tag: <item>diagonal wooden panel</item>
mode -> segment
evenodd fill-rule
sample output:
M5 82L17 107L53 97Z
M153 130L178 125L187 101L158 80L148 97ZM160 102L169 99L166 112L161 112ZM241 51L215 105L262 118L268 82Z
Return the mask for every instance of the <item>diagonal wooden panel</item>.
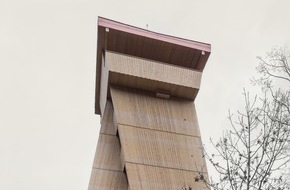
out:
M128 190L128 184L127 180L126 175L124 172L120 172L104 170L93 169L92 172L89 185L88 190Z
M205 161L202 155L202 147L201 142L199 137L194 137L182 135L139 128L122 125L119 125L118 128L125 162L137 163L141 164L164 167L180 169L194 171L201 171L205 166Z
M102 63L101 76L100 91L99 100L96 101L99 102L100 110L101 115L103 115L107 100L108 83L109 70L108 72L108 70L106 66L105 65L104 58L102 55ZM98 106L97 104L96 106Z
M126 170L128 178L128 183L131 190L142 190L140 189L147 190L181 190L185 186L190 187L194 190L207 190L206 186L201 182L195 182L194 178L197 176L197 173L187 171L172 169L157 167L148 166L137 164L126 163Z
M102 114L101 123L101 127L100 132L101 134L105 134L116 135L117 133L117 125L114 121L114 113L113 106L110 100L108 100L106 104L105 110L103 116Z
M123 167L121 167L120 146L119 140L117 136L108 135L100 134L98 142L97 148L93 165L93 168L98 168L112 170L119 171L123 171Z
M151 129L195 136L200 136L197 118L195 108L194 102L188 100L171 98L167 100L168 99L161 99L151 96L147 94L141 93L137 90L124 90L119 88L111 87L111 94L114 108L114 112L117 119L117 123Z

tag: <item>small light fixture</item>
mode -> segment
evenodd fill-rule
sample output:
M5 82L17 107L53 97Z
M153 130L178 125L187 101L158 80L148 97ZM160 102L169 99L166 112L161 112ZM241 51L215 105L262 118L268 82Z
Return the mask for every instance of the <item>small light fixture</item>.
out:
M170 95L168 94L163 93L159 92L156 92L156 97L158 98L165 99L169 99L170 97Z
M169 99L170 97L170 92L166 90L157 89L156 93L156 97L158 98L165 99Z

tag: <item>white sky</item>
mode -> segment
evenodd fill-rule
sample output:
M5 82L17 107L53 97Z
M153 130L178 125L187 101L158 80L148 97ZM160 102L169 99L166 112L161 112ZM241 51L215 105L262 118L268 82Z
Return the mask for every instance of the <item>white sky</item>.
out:
M242 105L242 98L241 93L244 87L251 89L249 80L255 73L254 69L258 62L255 56L262 55L276 45L290 45L290 0L218 0L158 1L148 0L144 1L132 0L117 1L105 0L0 0L0 189L7 190L27 189L32 190L62 190L67 189L74 190L87 189L99 131L99 116L94 115L96 42L97 37L96 28L97 15L144 28L148 24L150 30L212 44L212 53L204 71L202 86L196 102L203 142L207 145L210 137L218 138L224 128L229 126L226 118L229 107L234 110Z

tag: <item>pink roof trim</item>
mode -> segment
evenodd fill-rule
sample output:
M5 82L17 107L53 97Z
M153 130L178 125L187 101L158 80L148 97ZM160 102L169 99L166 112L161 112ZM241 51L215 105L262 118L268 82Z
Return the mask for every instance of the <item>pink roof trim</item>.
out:
M199 42L171 36L158 33L139 28L125 24L111 20L100 17L99 17L98 21L98 25L104 27L113 29L125 32L154 39L183 46L196 49L202 50L208 52L212 51L211 50L211 45L209 44Z

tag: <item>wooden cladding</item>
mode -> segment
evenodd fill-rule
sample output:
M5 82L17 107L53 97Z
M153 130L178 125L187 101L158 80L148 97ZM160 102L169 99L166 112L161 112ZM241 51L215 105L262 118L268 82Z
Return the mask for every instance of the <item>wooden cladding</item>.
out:
M156 92L162 90L169 92L169 95L191 99L195 99L195 98L200 87L202 73L198 71L187 69L180 67L163 63L158 62L120 54L111 52L106 52L106 66L109 72L109 83L115 85L146 90L149 91Z
M140 190L138 189L151 190L167 189L172 190L180 189L185 185L197 190L201 190L206 189L202 182L195 182L194 178L200 173L207 177L206 165L202 153L202 146L195 108L193 101L178 98L162 99L156 97L152 94L139 90L110 87L110 93L113 101L108 100L102 117L100 134L96 153L93 168L89 190L103 189L107 190L120 189Z
M126 163L126 167L127 173L128 183L131 190L142 190L140 189L147 190L180 190L184 187L192 187L193 190L207 190L208 188L201 182L195 182L194 179L198 173L183 170L179 170L167 168L157 167L145 165L138 164Z
M202 71L210 54L211 45L160 34L102 18L98 19L98 46L97 53L95 113L101 115L101 128L89 186L89 190L159 190L163 189L170 190L179 190L183 187L191 187L195 190L202 190L207 188L200 182L195 182L194 179L201 171L206 178L207 173L202 151L202 146L194 101L201 84Z
M188 72L194 69L202 72L209 57L211 52L211 45L204 43L162 34L139 28L104 18L98 17L98 37L96 77L95 114L101 114L101 108L106 104L101 104L100 100L100 96L103 90L101 86L102 78L102 64L104 54L110 54L105 51L116 52L127 56L119 59L113 67L118 68L117 72L112 72L112 83L129 87L127 86L148 90L159 88L165 85L166 89L169 90L175 96L194 99L199 88L200 80L191 80L192 76ZM197 86L186 86L190 83L184 83L186 78ZM139 63L140 69L136 70L131 69L136 67L135 63ZM174 72L169 68L176 65ZM118 69L127 69L122 73ZM157 63L163 65L161 70L160 67ZM134 75L137 70L139 75ZM181 84L171 83L176 81ZM202 74L194 74L197 77ZM139 56L138 60L134 59ZM144 58L142 61L139 58ZM187 69L189 71L183 71ZM132 80L133 75L134 79Z
M187 170L196 172L201 171L205 164L204 160L202 156L202 146L200 140L200 138L158 131L139 128L123 125L119 125L118 128L125 162L134 163L145 165L177 169Z
M126 175L124 172L120 172L112 171L107 170L93 169L91 175L91 177L89 185L88 190L128 190L127 176Z
M102 116L101 121L101 126L100 133L103 134L116 135L117 131L117 125L115 121L114 115L114 111L113 106L111 102L112 101L107 101L104 113Z
M197 119L194 102L189 100L179 99L175 99L173 98L168 100L164 99L160 99L153 96L150 96L142 93L142 91L134 90L123 90L119 88L115 88L111 87L111 93L112 99L114 106L114 110L116 118L119 124L122 124L139 127L157 130L160 131L165 131L174 133L200 137L200 134Z
M106 64L108 65L108 69L111 71L142 78L146 78L155 81L161 81L166 83L189 87L198 89L200 87L201 77L201 72L172 65L164 63L148 60L140 58L112 52L106 52Z
M98 189L107 190L128 190L127 176L124 171L124 163L122 160L123 157L121 151L120 139L117 135L117 125L114 121L114 117L113 114L114 112L112 104L109 100L107 103L105 109L101 122L101 128L94 160L93 165L89 186L88 190L100 190Z
M94 161L93 168L110 170L119 171L123 171L123 169L121 166L120 156L121 148L118 137L117 136L100 134L99 137L97 148Z

